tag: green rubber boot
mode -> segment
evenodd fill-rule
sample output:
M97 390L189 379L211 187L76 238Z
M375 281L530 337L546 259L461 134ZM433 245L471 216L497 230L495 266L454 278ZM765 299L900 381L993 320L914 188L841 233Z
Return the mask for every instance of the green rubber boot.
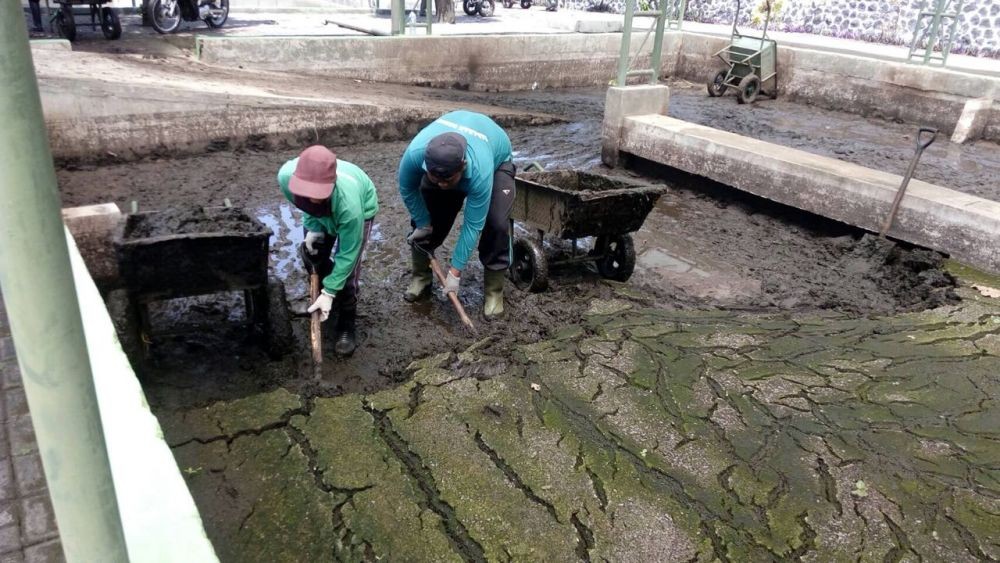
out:
M504 313L504 299L503 294L506 270L484 270L484 316L488 319L498 318Z
M432 281L432 274L430 266L430 257L422 251L415 249L411 249L412 255L412 280L404 295L404 299L408 302L415 302L430 294L430 290Z

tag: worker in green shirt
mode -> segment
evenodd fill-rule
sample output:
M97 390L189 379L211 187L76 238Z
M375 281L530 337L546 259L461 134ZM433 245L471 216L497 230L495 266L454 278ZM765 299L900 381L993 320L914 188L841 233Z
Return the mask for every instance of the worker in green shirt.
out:
M314 145L302 151L298 158L286 162L278 172L278 182L284 197L302 212L305 235L300 251L308 271L318 273L322 280L322 290L318 298L308 307L308 312L321 311L321 321L327 321L335 301L339 304L335 333L335 353L342 355L352 354L357 346L356 329L357 299L363 252L369 238L373 219L379 209L375 186L365 172L354 164L338 159L332 151L320 145Z

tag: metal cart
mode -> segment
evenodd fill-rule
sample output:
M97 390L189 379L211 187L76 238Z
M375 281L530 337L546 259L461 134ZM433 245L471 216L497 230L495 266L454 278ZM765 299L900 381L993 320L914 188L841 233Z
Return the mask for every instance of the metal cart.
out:
M636 257L631 233L639 229L664 188L623 181L596 174L573 171L526 172L516 177L517 190L512 220L537 233L537 238L515 237L513 251L513 261L508 275L519 289L534 292L544 291L548 284L549 267L563 264L593 262L602 276L608 279L626 282L633 273ZM546 234L573 241L571 257L549 261L544 252L544 238ZM592 250L577 254L577 238L596 237Z
M713 75L706 86L710 97L721 97L729 88L737 92L737 101L741 104L753 103L762 92L773 98L777 97L778 82L776 61L777 43L766 36L771 14L771 0L764 1L766 11L763 32L761 36L744 35L739 32L737 25L740 13L741 0L737 0L730 44L714 54L728 66ZM770 91L764 92L763 85L772 82Z
M77 29L78 25L89 26L95 31L99 26L107 40L112 40L120 39L122 32L121 24L118 15L112 8L107 6L112 0L53 0L60 7L51 17L50 26L57 31L60 36L70 41L75 41L77 36ZM73 6L89 6L89 22L77 23Z
M128 214L116 246L121 274L128 297L132 330L143 344L143 353L154 337L168 335L170 331L153 333L147 305L155 301L233 291L243 291L249 325L263 341L266 352L275 357L281 356L291 345L290 316L285 298L284 287L280 280L268 277L268 257L270 229L237 207L204 208L205 217L212 219L226 219L226 229L213 231L209 221L168 234L148 229L145 224L161 211Z

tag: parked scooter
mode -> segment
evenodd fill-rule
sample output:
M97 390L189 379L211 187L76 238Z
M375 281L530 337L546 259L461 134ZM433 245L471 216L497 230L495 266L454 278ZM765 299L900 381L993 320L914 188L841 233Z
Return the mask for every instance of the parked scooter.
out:
M228 19L229 11L229 0L153 0L149 5L149 17L152 27L158 32L162 34L172 33L179 28L181 21L194 21L203 20L211 28L218 28L223 26Z
M495 6L495 0L463 0L463 10L467 15L472 16L478 14L483 17L489 17L494 14Z

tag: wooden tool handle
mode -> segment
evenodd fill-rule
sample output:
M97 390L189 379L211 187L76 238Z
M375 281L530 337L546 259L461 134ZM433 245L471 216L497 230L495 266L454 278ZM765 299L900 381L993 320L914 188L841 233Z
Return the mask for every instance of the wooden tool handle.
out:
M321 316L321 311L317 310L311 314L310 325L310 337L313 362L316 367L322 364ZM310 293L311 303L315 303L320 293L320 282L318 274L312 273L310 276Z
M454 293L448 293L448 296L463 323L471 330L475 333L476 329L471 320L467 315L456 294ZM431 267L435 275L438 279L442 286L446 286L446 277L440 265L436 259L430 256L430 261Z

